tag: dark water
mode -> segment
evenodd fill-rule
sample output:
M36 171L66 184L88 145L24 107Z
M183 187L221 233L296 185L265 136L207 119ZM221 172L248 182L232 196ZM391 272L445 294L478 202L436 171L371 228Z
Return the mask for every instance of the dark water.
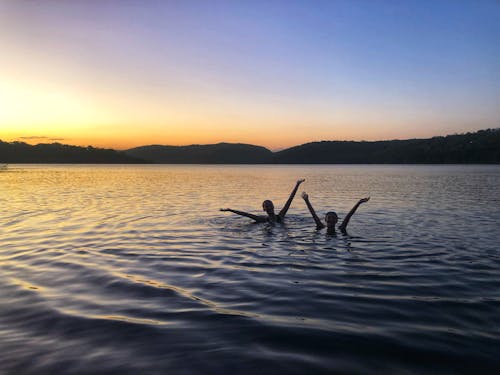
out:
M98 166L12 166L0 173L0 373L12 374L118 373L123 374L236 374L391 373L496 373L500 372L500 166ZM306 177L304 186L319 214L334 209L342 218L359 197L372 196L351 220L349 235L328 236L316 230L299 195L292 205L286 225L252 225L248 219L217 211L222 206L258 212L263 199L270 198L280 209L298 177Z

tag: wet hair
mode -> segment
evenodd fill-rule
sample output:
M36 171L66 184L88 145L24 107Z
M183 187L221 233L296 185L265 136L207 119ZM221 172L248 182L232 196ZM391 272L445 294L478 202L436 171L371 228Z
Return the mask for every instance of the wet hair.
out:
M334 216L338 221L338 214L337 216L336 212L332 211L330 211L325 214L325 218L329 216Z
M274 205L272 201L270 200L264 200L262 204L264 210L265 210L265 206L270 205L274 210Z
M274 206L272 201L270 200L264 200L262 204L263 206L265 205L269 205L269 204L273 206Z

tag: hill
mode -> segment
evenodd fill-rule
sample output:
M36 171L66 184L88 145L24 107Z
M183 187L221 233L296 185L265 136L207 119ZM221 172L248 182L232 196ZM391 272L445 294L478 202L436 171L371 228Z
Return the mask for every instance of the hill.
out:
M153 161L157 163L201 164L256 164L273 163L273 153L264 147L245 144L241 144L219 143L220 144L180 146L167 146L155 145L138 147L125 151L127 155Z
M174 146L167 146L155 145L138 147L125 151L128 155L159 163L212 164L334 164L364 164L447 163L500 163L500 129L489 129L471 133L424 139L394 140L366 142L368 141L325 141L308 143L290 148L274 153L263 147L245 144L233 144L223 143L208 145Z
M65 145L58 143L31 145L21 142L6 142L0 141L0 163L87 163L91 164L96 163L150 163L144 160L127 155L125 153L110 149L95 148L91 146L87 147L82 147Z
M70 146L57 143L32 145L20 142L0 142L0 163L161 163L184 164L358 164L402 164L491 163L500 163L500 129L489 129L471 133L421 139L374 141L325 141L309 143L289 148L275 153L263 147L253 145L222 143L205 145L173 146L152 145L134 148L121 152L110 149Z
M365 163L369 164L442 163L500 163L500 129L489 129L471 133L424 139L396 140L367 142L339 141L326 141L309 143L294 147L275 153L275 162L282 164L339 164L344 163L348 164Z

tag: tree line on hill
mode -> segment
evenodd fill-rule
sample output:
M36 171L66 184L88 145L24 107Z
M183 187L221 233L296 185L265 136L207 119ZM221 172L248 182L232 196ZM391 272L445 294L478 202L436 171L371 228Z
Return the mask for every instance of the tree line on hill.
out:
M265 148L251 145L222 143L214 145L171 146L162 146L158 145L138 147L125 151L128 155L149 160L156 163L186 163L285 164L391 164L420 163L424 164L453 163L500 163L500 129L489 129L471 133L426 139L418 139L363 142L347 141L325 141L309 143L293 147L275 153Z
M500 129L489 129L472 133L435 137L428 139L417 139L368 142L332 141L314 142L290 148L276 153L276 161L280 163L301 164L305 163L332 164L342 163L351 164L361 163L365 164L401 164L414 163L418 164L477 163L500 163Z
M85 147L71 146L58 143L31 145L21 142L6 142L0 141L0 163L86 163L90 164L115 163L146 163L147 161L130 156L122 152L110 149L95 148L91 146Z
M399 164L496 163L500 163L500 128L477 131L478 132L423 139L417 139L362 142L348 141L323 141L304 144L273 153L268 149L256 145L223 143L208 145L173 146L152 145L134 148L124 151L87 147L70 146L57 143L32 146L21 142L0 142L0 163L161 163L184 164Z

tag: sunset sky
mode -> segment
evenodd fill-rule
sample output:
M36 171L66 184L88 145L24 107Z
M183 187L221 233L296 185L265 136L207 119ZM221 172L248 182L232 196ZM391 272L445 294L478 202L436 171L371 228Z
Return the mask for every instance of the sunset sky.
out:
M225 142L253 143L276 149L315 140L370 140L419 137L456 133L500 126L500 2L494 0L408 1L336 0L322 1L246 1L50 0L38 1L0 0L0 139L5 141L22 140L30 143L53 142L116 148L120 149L147 144L181 144Z

